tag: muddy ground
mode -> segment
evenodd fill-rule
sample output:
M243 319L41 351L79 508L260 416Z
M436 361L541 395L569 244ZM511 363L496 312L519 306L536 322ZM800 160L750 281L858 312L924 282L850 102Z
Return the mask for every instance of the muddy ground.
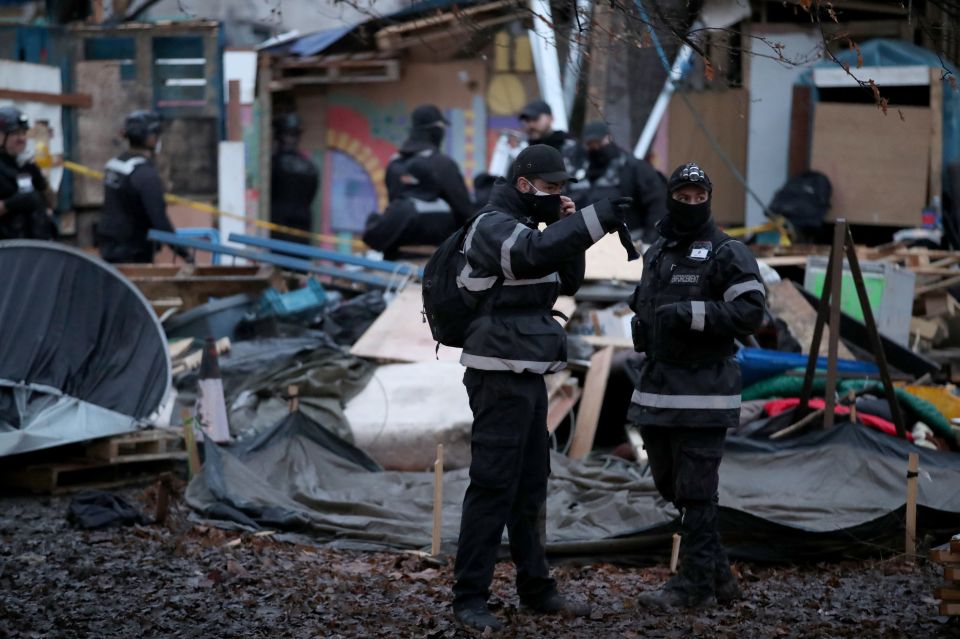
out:
M93 532L74 529L64 520L69 498L0 497L0 638L170 638L458 637L448 604L451 576L449 564L437 567L413 555L335 551L232 532L188 522L186 509L176 503L165 525L147 525ZM866 562L796 566L736 564L748 598L734 606L689 614L656 614L635 607L635 593L656 587L667 576L664 567L639 568L606 564L557 566L555 572L563 589L590 601L596 609L591 619L538 618L519 610L512 586L512 565L500 563L494 584L496 612L510 624L502 636L576 638L703 637L832 637L960 637L958 620L937 617L932 593L940 580L940 569L925 562L916 567L891 559ZM153 488L121 491L147 512L152 512Z

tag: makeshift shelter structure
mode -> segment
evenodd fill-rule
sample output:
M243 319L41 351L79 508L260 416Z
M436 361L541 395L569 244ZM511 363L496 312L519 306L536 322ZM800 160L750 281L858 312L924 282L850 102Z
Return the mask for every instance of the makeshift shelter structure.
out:
M170 359L163 329L144 296L109 264L76 249L52 242L21 240L0 242L0 326L0 457L137 430L160 408L171 387Z

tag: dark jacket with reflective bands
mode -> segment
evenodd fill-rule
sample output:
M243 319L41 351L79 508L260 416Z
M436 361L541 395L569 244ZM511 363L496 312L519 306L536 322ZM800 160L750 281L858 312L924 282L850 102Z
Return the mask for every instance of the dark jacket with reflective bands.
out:
M632 397L629 419L640 425L732 427L738 423L741 400L741 380L739 367L732 355L736 353L735 338L748 336L759 328L764 314L765 293L756 260L747 247L718 230L711 221L700 232L682 239L668 233L653 244L644 256L644 272L631 302L634 312L633 329L635 349L648 355L641 372L641 382Z
M469 228L464 243L465 266L457 280L458 286L478 308L477 317L470 323L460 362L467 367L484 370L544 373L560 370L566 366L566 333L551 312L559 294L573 295L582 283L585 269L584 251L618 224L618 219L605 201L560 220L540 231L532 218L526 216L524 205L517 190L513 186L501 181L494 188L488 205L483 208Z
M104 182L104 202L101 219L97 229L100 252L104 259L113 262L150 262L153 258L153 243L146 238L150 228L173 233L174 228L167 215L162 181L151 161L142 155L132 152L126 152L106 163Z

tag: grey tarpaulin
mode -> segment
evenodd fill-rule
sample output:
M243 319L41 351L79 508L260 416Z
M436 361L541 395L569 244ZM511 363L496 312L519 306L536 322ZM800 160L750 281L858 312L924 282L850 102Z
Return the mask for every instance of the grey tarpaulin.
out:
M264 430L281 420L287 412L287 402L283 397L290 385L298 386L300 410L343 438L351 439L352 435L343 413L343 406L366 386L373 373L373 365L348 353L321 331L307 331L303 336L267 338L233 343L230 353L219 358L231 429L234 435L247 435ZM182 387L192 386L195 374L180 381Z
M156 411L170 388L170 364L165 335L152 309L139 291L112 266L79 250L51 242L20 240L0 242L0 363L0 456L130 431Z
M780 560L873 553L875 544L901 538L907 452L919 452L921 459L920 491L921 530L936 531L960 526L959 455L920 449L862 426L844 425L777 444L731 438L721 469L722 532L735 557ZM359 463L367 457L355 448L346 456L336 438L302 415L293 415L253 441L230 450L209 445L203 473L192 481L186 494L189 504L206 516L258 526L303 532L323 542L385 548L422 548L429 545L432 521L432 473L379 472ZM649 478L639 477L634 466L599 461L580 463L554 454L548 505L547 543L551 553L618 556L645 550L666 551L665 534L671 532L677 512L659 499ZM466 469L445 473L442 538L449 547L457 538L462 497L468 480Z

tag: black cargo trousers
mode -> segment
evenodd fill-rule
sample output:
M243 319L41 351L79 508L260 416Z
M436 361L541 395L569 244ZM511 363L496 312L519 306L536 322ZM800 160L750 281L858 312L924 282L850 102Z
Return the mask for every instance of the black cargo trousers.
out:
M708 427L641 426L641 434L648 456L652 477L659 492L664 499L673 503L681 513L681 541L678 574L668 583L667 588L679 588L696 597L714 594L714 584L731 577L728 557L721 543L718 528L718 500L719 470L726 433L726 428Z
M470 480L464 499L457 553L454 569L454 610L486 606L504 527L507 528L511 555L517 571L516 584L519 597L525 603L537 602L555 591L555 581L550 577L545 552L545 525L547 482L550 470L548 433L546 428L547 398L543 376L539 374L480 370L467 368L464 380L474 418L472 429Z

